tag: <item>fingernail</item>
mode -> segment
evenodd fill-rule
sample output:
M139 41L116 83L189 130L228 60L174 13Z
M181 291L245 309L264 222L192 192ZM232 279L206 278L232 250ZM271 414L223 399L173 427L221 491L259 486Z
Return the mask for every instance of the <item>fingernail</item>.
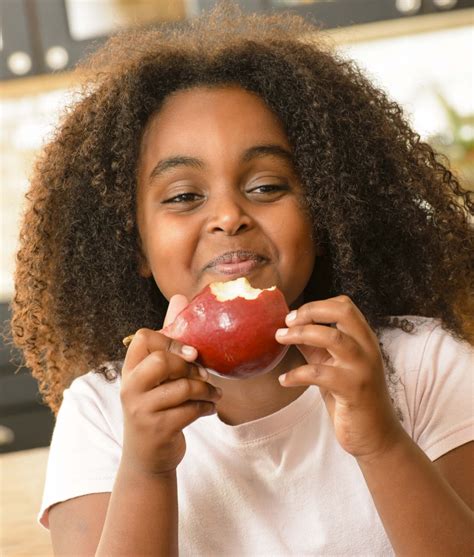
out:
M218 395L221 397L223 393L222 389L218 387L215 387L216 390Z
M284 336L288 334L288 329L286 328L281 328L276 331L276 335L280 337Z
M297 315L297 311L295 310L293 310L287 315L285 320L287 324L295 320Z
M197 355L197 352L195 348L187 345L183 345L181 348L181 350L182 354L188 357L193 357Z
M124 346L128 348L128 347L131 343L135 335L133 334L126 337L122 340L122 342L124 345Z
M286 374L283 374L279 376L278 379L280 383L284 383L286 379Z
M209 377L209 373L208 372L204 367L200 366L198 366L198 372L201 377L205 379L206 379Z

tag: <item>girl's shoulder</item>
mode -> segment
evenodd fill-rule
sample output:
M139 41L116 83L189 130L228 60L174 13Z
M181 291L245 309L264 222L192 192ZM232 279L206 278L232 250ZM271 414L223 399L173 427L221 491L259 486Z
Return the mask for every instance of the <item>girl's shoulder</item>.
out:
M399 316L390 316L391 327L387 327L382 330L382 335L387 337L408 338L403 335L408 333L410 338L419 340L425 336L430 334L433 330L442 327L442 323L440 319L429 317L414 315L403 315Z
M441 358L472 358L474 349L468 342L458 339L450 332L444 328L440 319L420 316L406 315L391 318L393 326L383 329L379 336L381 344L386 352L394 362L399 362L398 368L420 369L426 362L430 365Z
M113 439L117 444L121 443L123 425L123 414L121 405L120 392L121 378L120 373L122 362L111 362L97 369L75 378L69 387L64 391L62 403L59 410L55 431L57 437L63 432L63 436L68 437L70 431L78 431L87 436L96 435L101 438Z
M458 446L471 440L473 431L472 414L472 371L474 367L474 347L468 343L458 339L443 327L440 320L415 316L398 317L401 328L386 328L379 337L383 348L389 358L388 385L399 412L404 427L414 440L433 461Z
M108 400L115 400L120 390L121 380L121 369L124 361L115 361L113 362L107 362L99 367L75 378L64 392L65 397L85 397L102 404Z

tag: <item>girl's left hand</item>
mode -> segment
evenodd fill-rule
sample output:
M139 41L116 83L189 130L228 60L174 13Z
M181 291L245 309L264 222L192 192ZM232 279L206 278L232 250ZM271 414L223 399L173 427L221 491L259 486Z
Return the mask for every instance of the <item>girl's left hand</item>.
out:
M286 387L313 385L318 386L334 425L336 437L344 450L356 457L368 458L379 455L403 438L403 430L392 405L385 380L383 361L377 337L370 327L362 314L349 297L343 295L334 298L307 303L288 315L286 321L288 329L280 329L276 334L277 341L286 345L296 345L307 361L306 365L291 370L279 378L281 384Z

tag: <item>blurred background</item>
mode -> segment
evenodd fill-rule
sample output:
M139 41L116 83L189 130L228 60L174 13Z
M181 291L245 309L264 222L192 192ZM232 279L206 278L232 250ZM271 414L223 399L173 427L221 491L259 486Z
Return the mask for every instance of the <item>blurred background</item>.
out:
M36 154L53 130L63 107L72 100L78 85L70 71L82 56L99 45L111 34L120 29L140 26L149 27L165 21L179 25L217 3L212 0L0 0L0 241L0 323L8 323L13 286L12 278L19 223L31 166ZM235 0L244 10L257 12L290 10L320 24L340 53L357 61L375 83L387 91L390 97L401 104L413 126L420 136L449 157L452 167L466 187L474 191L474 0ZM2 485L2 499L16 500L17 517L2 515L1 523L3 534L2 549L9 555L50 555L49 541L43 536L39 541L33 536L33 545L25 545L39 501L53 421L50 411L40 402L35 381L28 375L28 371L17 366L18 357L8 344L0 340L0 442ZM20 487L5 479L9 470L24 476Z

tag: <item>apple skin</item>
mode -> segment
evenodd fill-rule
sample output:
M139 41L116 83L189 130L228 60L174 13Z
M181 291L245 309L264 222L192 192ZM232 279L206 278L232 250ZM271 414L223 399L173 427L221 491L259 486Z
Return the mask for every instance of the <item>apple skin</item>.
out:
M278 328L285 327L285 318L289 311L286 301L281 291L276 288L272 290L264 290L254 299L248 299L240 296L229 300L219 301L210 289L212 285L208 285L190 301L189 305L181 311L173 322L161 331L165 335L196 348L198 352L197 362L219 376L239 379L253 377L270 371L282 360L289 347L279 344L275 339L275 333Z

